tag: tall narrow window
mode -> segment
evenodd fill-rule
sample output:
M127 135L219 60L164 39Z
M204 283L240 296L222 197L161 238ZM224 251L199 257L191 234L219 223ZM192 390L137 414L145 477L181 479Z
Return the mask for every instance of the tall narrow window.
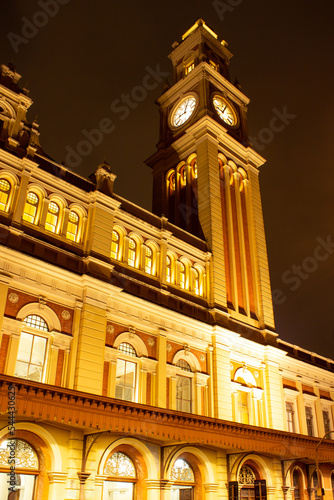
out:
M9 205L9 199L11 191L11 184L5 179L0 179L0 210L3 211L8 211Z
M177 373L176 380L176 409L179 411L191 413L192 409L192 378ZM176 364L183 372L192 372L190 365L184 360L180 359Z
M239 391L239 401L238 399L239 412L240 422L245 424L249 424L249 411L248 396L248 392L243 391Z
M295 432L294 416L294 412L293 403L289 402L286 402L286 414L288 431L291 432Z
M112 235L111 254L111 258L116 259L114 260L119 260L120 241L120 237L119 233L115 230L113 230Z
M54 202L50 202L49 204L46 218L45 229L53 233L57 233L57 227L60 213L60 209L58 204Z
M196 269L194 269L194 278L193 276L194 282L194 292L196 295L200 295L200 278L199 271Z
M186 288L186 268L184 263L180 262L180 278L179 283L181 288L184 289Z
M195 67L194 62L193 60L192 62L186 65L185 68L185 73L186 75L190 73L194 68Z
M166 279L167 283L171 283L172 281L172 261L170 257L170 256L167 255L166 258Z
M153 252L151 248L147 246L146 245L145 252L145 273L149 274L153 274Z
M23 332L21 334L17 358L15 370L15 376L39 382L42 380L45 362L47 339L39 336Z
M66 236L66 238L72 241L77 242L79 226L79 223L80 219L78 214L74 211L70 211L69 213L67 229Z
M302 491L301 484L301 475L299 471L295 469L293 472L293 485L294 489L293 494L293 500L301 500L301 489Z
M33 224L36 224L37 215L39 202L39 197L34 192L30 191L31 192L28 192L26 200L23 214L22 219Z
M329 433L329 432L331 429L330 420L330 416L328 411L327 410L323 410L323 415L324 429L325 433ZM330 435L327 437L330 438Z
M312 408L308 406L305 407L306 421L307 429L307 433L309 436L313 436L314 435L313 424L313 417Z
M128 259L128 265L132 267L136 267L136 259L137 249L137 245L136 241L132 238L129 239Z
M136 371L137 367L136 363L128 360L119 358L117 361L116 376L116 383L115 396L116 398L128 401L135 401L136 379ZM118 348L122 353L131 356L136 357L136 352L134 348L128 343L125 342L120 344Z
M108 500L112 499L133 500L134 482L136 478L136 471L133 463L128 456L120 452L115 452L110 456L106 462L103 472L110 480L104 481L103 490L103 500Z

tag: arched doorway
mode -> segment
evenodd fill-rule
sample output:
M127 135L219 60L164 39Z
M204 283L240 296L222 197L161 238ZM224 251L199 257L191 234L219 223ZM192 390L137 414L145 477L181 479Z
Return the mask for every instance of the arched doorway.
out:
M103 475L106 476L103 487L103 500L134 500L135 485L137 481L137 476L134 464L130 458L125 454L119 451L116 451L109 456L104 466Z
M238 486L240 500L266 500L267 496L266 485L266 480L259 477L261 477L257 469L254 464L249 461L243 464L239 470L237 486ZM233 482L231 482L229 487L233 488ZM233 495L233 498L236 498L236 495Z
M171 474L170 478L174 483L171 490L171 500L194 500L194 495L195 477L194 472L190 464L183 458L179 458L175 461L171 470Z
M20 439L9 439L3 441L0 445L0 490L3 495L6 491L8 496L3 496L4 500L34 500L37 487L37 483L39 472L39 460L36 452L29 443ZM10 468L15 466L15 470Z

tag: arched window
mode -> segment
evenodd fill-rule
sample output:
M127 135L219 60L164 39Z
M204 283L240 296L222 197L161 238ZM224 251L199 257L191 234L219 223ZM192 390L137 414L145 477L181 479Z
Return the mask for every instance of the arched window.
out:
M0 210L3 211L7 212L9 209L10 194L11 194L12 187L10 183L7 179L1 178L0 181Z
M145 273L149 274L153 274L153 250L148 246L146 246L145 249Z
M60 215L60 208L58 204L50 200L49 204L46 219L45 225L45 229L53 233L57 233L58 231L58 223Z
M301 474L299 470L295 469L294 468L293 475L293 489L294 487L293 496L293 500L302 500L302 491Z
M134 464L128 456L120 452L114 452L107 460L104 467L103 474L108 477L108 480L104 481L103 492L103 500L115 499L129 500L133 500L134 487L134 483L136 479L136 472Z
M116 379L115 396L116 398L128 401L135 401L136 391L136 387L137 365L135 362L126 359L128 356L137 357L137 354L135 350L132 345L126 342L122 342L117 349L124 355L125 355L125 359L119 358L117 360L116 375Z
M288 431L291 432L295 432L294 410L293 403L289 402L288 402L286 402L286 414Z
M180 262L179 282L180 288L185 289L186 287L186 267L184 263L182 262Z
M239 485L240 489L240 498L243 500L251 500L255 498L254 482L256 478L253 470L247 465L243 465L239 471L238 480Z
M131 238L129 238L128 258L128 265L132 267L137 267L137 243L135 239Z
M170 257L170 256L167 255L166 258L166 279L167 283L171 283L172 281L172 261Z
M200 275L198 270L194 268L193 271L193 290L196 295L200 295L201 294L200 287Z
M69 213L68 220L66 236L66 238L74 242L78 242L80 218L77 212L73 210L72 209Z
M193 471L188 462L183 459L177 459L174 464L171 471L171 479L177 481L195 482L194 481L194 475Z
M189 500L193 498L193 492L195 480L193 471L191 467L187 461L179 457L175 462L171 470L171 480L174 481L171 492L171 499L174 500Z
M308 406L306 406L305 409L306 420L307 428L307 433L309 436L313 436L314 435L313 422L313 414L312 407Z
M2 470L7 469L9 470L10 458L15 454L15 467L16 471L15 478L15 490L19 492L13 498L21 498L25 500L33 500L34 496L36 479L39 468L39 462L37 454L30 444L25 441L18 439L10 439L2 442L0 446L0 467ZM0 491L4 492L8 490L8 484L9 472L0 472ZM9 494L8 499L12 497Z
M113 230L112 234L111 253L111 258L115 259L116 260L120 260L120 235L118 231L114 230Z
M185 376L184 372L192 372L190 365L183 359L180 359L176 364L177 367L181 369L177 371L176 380L176 409L179 411L190 413L192 412L192 378L188 376Z
M39 382L42 381L45 365L47 342L47 338L27 332L22 331L20 339L14 375L23 378ZM48 331L48 327L45 321L42 317L35 315L30 315L25 318L23 323L28 327L43 331Z
M32 191L28 191L24 209L22 219L32 224L37 224L38 209L39 207L40 199L38 195L34 192Z

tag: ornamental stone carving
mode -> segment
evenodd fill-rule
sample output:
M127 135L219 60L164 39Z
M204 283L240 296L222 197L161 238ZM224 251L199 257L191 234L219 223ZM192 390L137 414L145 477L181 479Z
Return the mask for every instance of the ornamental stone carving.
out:
M67 321L68 320L71 318L71 315L69 311L67 310L63 310L62 313L62 318Z
M19 298L19 297L16 293L12 292L14 293L10 293L8 299L11 303L16 304L18 302Z

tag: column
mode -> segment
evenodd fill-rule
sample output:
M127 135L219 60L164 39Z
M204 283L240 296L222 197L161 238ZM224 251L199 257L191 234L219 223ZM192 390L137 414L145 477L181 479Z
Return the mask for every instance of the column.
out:
M284 430L284 422L285 416L283 410L282 385L281 376L279 372L279 354L277 349L267 346L265 358L266 364L265 374L266 388L266 402L268 409L269 427L275 429Z
M158 362L156 370L156 377L155 400L155 405L162 408L166 408L166 373L167 363L166 352L167 354L166 345L166 331L160 328L157 338L157 358Z
M48 471L47 474L48 474L49 482L49 497L48 495L49 500L58 500L61 498L66 498L65 493L65 488L67 476L67 472L56 472Z
M24 209L27 194L27 190L30 178L30 172L23 172L21 178L20 184L17 196L16 207L15 205L13 216L13 222L21 223L21 221Z
M18 353L20 338L20 332L16 331L17 332L11 332L11 338L10 336L9 346L5 371L6 376L7 375L14 376L17 357Z
M231 384L230 365L230 351L229 347L221 342L217 334L213 334L214 356L214 386L215 408L215 413L213 417L228 420L232 420Z
M210 483L205 483L207 484L203 484L203 485L205 492L205 500L216 500L218 497L218 484Z
M73 337L72 339L68 362L67 380L65 387L73 390L74 385L74 381L76 364L78 343L78 340L80 328L80 321L82 306L83 306L82 302L77 300L75 306L73 318L72 333Z
M52 385L55 385L56 374L58 357L59 347L53 344L50 348L49 351L49 359L47 372L46 379L46 383L48 383Z
M78 340L77 356L74 385L74 389L101 395L102 389L105 347L106 327L107 320L106 315L106 302L108 298L109 289L104 289L102 282L86 275L83 278L83 289L84 297L82 310L81 314L80 329Z

